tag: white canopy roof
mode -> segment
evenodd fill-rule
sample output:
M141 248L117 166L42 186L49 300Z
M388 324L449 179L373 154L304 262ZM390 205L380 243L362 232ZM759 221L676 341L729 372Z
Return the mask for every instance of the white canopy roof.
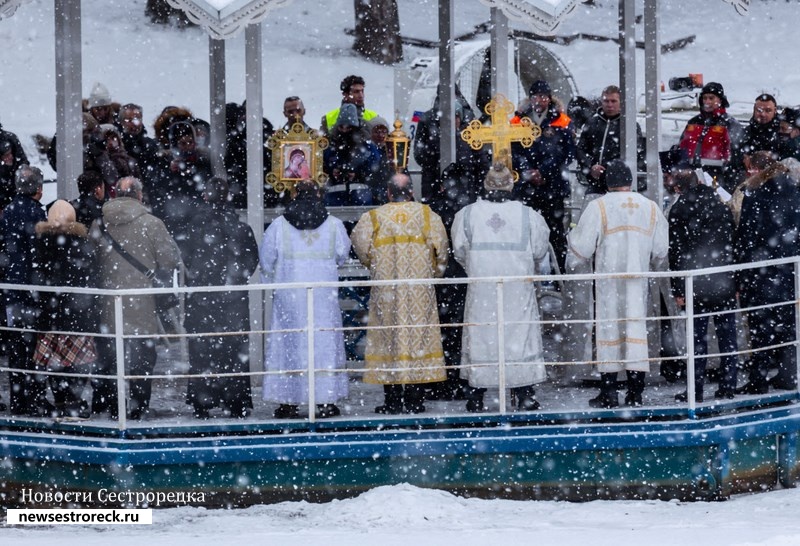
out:
M167 0L169 4L185 12L188 18L202 27L215 39L226 39L232 37L250 24L261 22L272 9L288 5L294 0Z

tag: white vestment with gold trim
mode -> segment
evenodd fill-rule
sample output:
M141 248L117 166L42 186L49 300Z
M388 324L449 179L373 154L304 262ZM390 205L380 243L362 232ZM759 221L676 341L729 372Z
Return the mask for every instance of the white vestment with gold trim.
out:
M364 382L383 384L407 384L437 382L446 379L435 291L433 285L396 283L388 286L376 286L371 289L369 305L369 325L365 353L367 371L364 376ZM373 280L422 279L440 277L444 274L449 247L446 231L440 218L428 206L413 202L396 202L387 204L362 215L351 235L354 249L363 265L368 268Z
M654 202L635 192L611 192L588 204L577 225L568 236L569 250L567 260L567 271L578 271L593 259L594 273L637 273L646 272L666 259L668 252L668 224L662 212ZM601 373L611 373L623 370L648 371L648 345L646 320L648 305L648 281L644 278L629 279L598 279L595 283L596 309L596 337L598 369Z
M455 259L465 268L469 277L532 276L536 274L536 261L545 258L549 248L549 229L541 214L517 201L495 202L479 200L457 212L451 232ZM543 382L546 378L539 311L534 283L529 280L503 282L503 293L505 387L521 387ZM481 388L499 386L499 356L497 314L498 306L497 282L478 282L468 285L462 342L462 363L461 378L467 379L472 387Z

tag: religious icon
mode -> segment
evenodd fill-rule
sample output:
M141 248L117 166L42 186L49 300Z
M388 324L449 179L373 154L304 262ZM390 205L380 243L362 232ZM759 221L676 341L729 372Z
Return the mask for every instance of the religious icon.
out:
M320 186L324 186L328 176L323 172L323 163L322 152L328 145L328 139L312 128L306 131L302 124L294 124L288 131L282 129L276 132L267 142L267 147L272 150L272 169L266 176L266 181L275 192L291 191L295 184L302 180L312 180Z
M285 143L281 145L281 154L283 157L283 177L286 179L293 179L300 180L309 179L311 175L310 165L308 159L311 153L311 146L306 144Z

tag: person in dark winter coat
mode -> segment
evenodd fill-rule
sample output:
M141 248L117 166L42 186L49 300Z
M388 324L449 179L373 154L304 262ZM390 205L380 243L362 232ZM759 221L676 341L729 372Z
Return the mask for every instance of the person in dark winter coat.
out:
M440 173L444 169L440 169L440 114L439 99L438 94L432 108L423 113L418 123L414 139L413 154L415 160L420 166L422 170L421 189L421 201L426 202L434 199L439 190ZM456 143L457 154L457 163L471 156L464 152L462 144L466 144L460 137L460 131L475 118L474 112L456 85L455 91ZM476 180L476 187L481 188L483 178L489 169L489 162L488 153L482 150L486 158L486 168ZM466 148L471 150L467 144Z
M566 254L565 212L564 201L570 194L570 187L565 175L567 165L575 156L574 131L569 117L561 109L552 96L552 91L548 83L542 80L537 80L531 86L529 93L530 103L527 108L517 112L511 123L517 122L518 118L527 117L540 126L543 134L528 148L524 148L518 143L512 143L512 160L515 169L521 177L514 187L515 198L542 214L550 229L550 243L554 250L559 267L563 271Z
M371 205L373 192L376 183L374 174L378 171L380 154L375 146L363 136L367 129L361 127L355 106L351 104L343 104L339 112L339 117L330 135L330 143L323 156L324 171L329 177L326 198L326 206L346 206Z
M577 144L577 157L582 177L588 185L586 193L592 199L607 192L607 188L604 175L605 168L610 161L621 157L621 92L618 87L613 85L605 88L601 96L601 107L587 122L584 126ZM639 125L637 122L637 167L639 171L645 171L645 152L644 139Z
M49 207L47 221L39 222L35 227L37 239L36 254L33 271L33 284L46 286L83 287L96 286L96 269L93 249L88 238L88 227L76 221L75 209L66 201L58 200ZM98 324L95 297L90 294L39 292L39 302L41 309L37 329L41 331L76 332L92 333L98 331ZM57 347L51 355L43 356L49 371L65 372L90 373L97 362L92 337L77 335L57 335L56 344L70 346L74 351L65 360ZM89 417L89 404L80 397L86 379L49 376L49 382L58 415Z
M104 205L102 222L96 221L89 232L96 251L100 288L110 289L151 288L153 281L114 248L111 237L129 254L150 270L174 271L181 264L181 256L177 246L161 220L149 213L142 203L143 189L139 179L127 177L116 182L116 197ZM124 361L126 373L139 376L151 375L156 364L155 338L160 332L154 294L122 297L123 317L122 334L137 336L124 339ZM146 379L129 380L130 392L129 419L140 420L148 411L153 381ZM92 413L100 413L109 410L112 418L117 412L115 380L104 380L102 388L96 385L93 394ZM112 375L116 369L116 354L114 338L98 338L97 343L103 373ZM112 298L104 297L100 305L102 333L116 333L115 306Z
M752 356L748 382L736 392L747 394L765 394L770 384L776 388L794 390L796 386L795 348L790 346L760 351L764 347L794 341L795 337L794 282L794 268L792 264L741 270L737 279L741 305L747 307L790 302L789 305L747 311L752 347L755 351ZM747 179L745 196L742 203L741 216L736 233L734 251L735 262L741 264L800 255L800 189L786 173L786 168L775 161L769 151L758 151L751 157L750 166L753 175ZM767 375L771 366L777 366L778 374L768 382Z
M779 117L780 125L779 137L781 142L780 147L780 157L783 159L791 157L800 161L800 110L787 107L781 113Z
M143 111L141 106L129 102L121 107L117 118L121 131L122 143L126 152L135 162L146 193L157 183L159 172L159 163L158 158L159 146L155 139L148 136L143 121Z
M740 150L743 156L747 157L760 150L766 150L778 154L780 150L780 121L778 117L777 103L773 96L765 93L760 95L755 99L752 118L744 129Z
M20 166L30 164L18 138L15 134L2 129L2 125L0 125L0 210L6 207L13 199L16 194L14 179L15 174Z
M247 204L247 143L246 104L228 103L226 107L226 145L224 162L228 178L229 190L228 194L232 204L236 208L246 208ZM266 143L274 131L272 123L264 117L262 123L262 132L265 145L262 147L263 153L263 166L265 173L271 171L272 154ZM264 193L264 206L273 207L283 202L282 195L267 189Z
M40 203L44 177L38 168L24 165L15 174L16 198L4 209L0 226L3 246L0 264L5 270L5 283L26 285L32 283L36 241L35 228L36 224L47 219ZM10 372L10 412L15 415L49 415L53 409L46 397L46 382L43 376L22 372ZM8 327L30 329L35 328L40 310L33 294L27 290L6 290L5 295ZM9 333L9 367L28 370L34 370L33 357L36 344L36 335L31 331Z
M676 271L709 268L733 264L733 240L734 224L732 212L719 198L713 188L700 184L694 170L679 170L673 174L673 186L680 197L670 210L669 219L669 255L670 269ZM736 285L734 272L695 276L693 289L694 337L695 356L707 355L709 316L697 317L696 314L717 313L736 309ZM721 353L737 353L735 313L714 314L714 320ZM714 393L715 398L733 398L736 387L737 357L733 354L720 357L720 376L719 389ZM696 358L695 363L695 397L697 402L703 402L703 387L705 380L706 358ZM679 307L685 307L685 278L674 278L672 282L672 290ZM676 396L677 401L687 401L686 392Z
M739 122L725 111L729 104L722 85L716 82L710 82L702 88L698 101L701 112L689 120L679 140L679 145L687 154L693 168L701 168L720 183L726 191L732 192L740 181L742 161L740 147L743 136L743 130Z
M201 203L205 182L213 176L212 168L208 150L197 145L193 126L187 122L177 122L168 129L171 149L162 156L161 176L157 189L150 194L150 204L154 215L162 219L174 239L185 254L184 245L188 237L188 225Z
M235 210L227 203L228 187L224 179L213 177L206 183L203 194L206 205L195 217L190 226L184 262L186 270L186 285L190 287L204 286L246 285L258 265L258 246L251 228L239 220ZM188 341L189 351L190 374L240 373L249 372L249 296L247 291L203 292L186 295L184 327L189 334L219 334L210 336L192 337ZM220 407L233 417L245 417L252 407L250 377L201 377L189 379L186 401L194 407L194 415L199 418L208 418L211 408ZM242 335L222 335L237 332Z
M78 176L77 183L80 197L70 202L76 212L76 220L89 228L95 220L102 217L102 207L105 201L105 186L103 178L94 171L88 171Z

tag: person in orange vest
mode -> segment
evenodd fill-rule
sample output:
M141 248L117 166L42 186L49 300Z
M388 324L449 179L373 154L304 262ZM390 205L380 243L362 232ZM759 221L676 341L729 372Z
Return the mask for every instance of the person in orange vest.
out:
M522 117L527 117L541 127L542 133L530 148L524 148L518 143L512 144L512 163L520 178L514 189L515 196L525 204L542 214L550 230L550 242L555 252L559 267L563 270L566 253L566 239L564 223L565 200L570 194L570 189L566 174L567 165L575 157L575 138L571 119L564 112L559 102L553 98L551 87L545 80L537 80L531 86L528 94L529 102L523 102L523 109L516 112L510 123L519 123Z

